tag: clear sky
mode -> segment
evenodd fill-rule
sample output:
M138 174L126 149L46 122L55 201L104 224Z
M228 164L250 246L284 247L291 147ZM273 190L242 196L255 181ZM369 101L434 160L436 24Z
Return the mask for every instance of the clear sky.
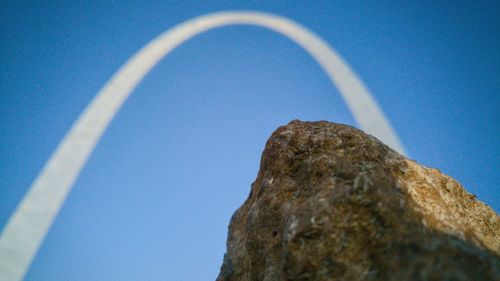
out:
M397 1L363 1L336 3L332 1L219 1L1 1L0 13L0 228L4 225L36 175L76 118L110 76L134 53L158 34L191 17L215 11L251 9L284 15L310 28L332 45L361 77L392 122L412 158L427 166L438 168L456 179L481 200L500 212L500 148L500 2L421 1L417 4ZM231 26L209 31L190 40L164 59L142 82L111 124L75 185L32 265L25 280L214 280L221 266L230 216L246 198L259 166L260 155L267 139L274 129L294 119L331 121L356 125L337 91L313 59L291 41L273 32L252 26Z

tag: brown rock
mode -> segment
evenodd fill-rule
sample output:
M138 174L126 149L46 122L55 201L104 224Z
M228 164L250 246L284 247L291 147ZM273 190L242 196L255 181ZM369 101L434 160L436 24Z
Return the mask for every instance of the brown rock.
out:
M375 138L351 127L327 122L293 122L276 130L267 143L262 156L260 171L247 200L233 215L230 225L226 252L218 281L357 280L500 280L500 218L493 210L470 194L456 181L435 169L426 168L392 150Z

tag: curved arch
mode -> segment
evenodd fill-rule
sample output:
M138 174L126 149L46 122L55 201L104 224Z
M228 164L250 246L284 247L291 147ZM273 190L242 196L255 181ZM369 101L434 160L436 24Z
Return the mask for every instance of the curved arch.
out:
M338 89L360 127L369 133L374 135L399 152L404 154L404 150L397 136L370 93L340 56L319 37L304 27L284 17L258 12L222 12L198 17L187 21L163 33L144 47L125 63L104 86L74 124L45 165L5 227L0 238L0 280L22 280L30 264L80 171L106 128L123 103L143 77L168 53L183 42L200 33L217 27L234 24L247 24L261 26L275 31L291 39L307 51L320 65Z

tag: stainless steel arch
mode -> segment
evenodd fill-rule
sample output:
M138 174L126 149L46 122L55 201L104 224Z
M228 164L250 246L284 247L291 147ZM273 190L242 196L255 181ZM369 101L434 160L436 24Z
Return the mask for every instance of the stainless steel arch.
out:
M363 84L340 56L319 37L304 27L284 17L258 12L221 12L198 17L185 22L163 33L140 50L123 66L116 73L105 85L75 123L45 165L3 230L0 239L0 280L22 280L31 262L85 162L107 126L128 96L140 81L156 64L161 59L173 49L193 36L213 28L234 24L247 24L261 26L275 31L291 39L306 50L321 66L338 89L361 128L377 137L392 148L404 154L404 150L397 136L377 104Z

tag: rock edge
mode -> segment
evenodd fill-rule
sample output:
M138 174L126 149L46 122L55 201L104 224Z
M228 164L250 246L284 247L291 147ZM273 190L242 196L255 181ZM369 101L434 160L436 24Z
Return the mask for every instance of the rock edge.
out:
M217 281L344 280L500 280L500 218L492 209L467 192L457 181L435 169L427 168L395 152L375 138L349 126L326 122L303 122L296 120L277 129L271 136L262 155L261 166L248 198L231 219L227 244L227 252Z

